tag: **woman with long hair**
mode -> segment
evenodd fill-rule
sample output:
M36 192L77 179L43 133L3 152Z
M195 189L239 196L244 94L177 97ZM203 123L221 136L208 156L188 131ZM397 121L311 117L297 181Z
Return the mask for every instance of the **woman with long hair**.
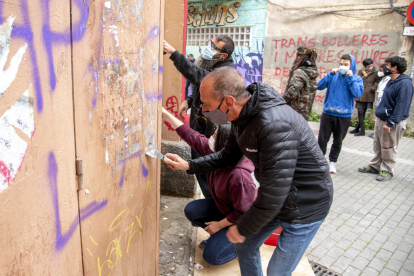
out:
M287 104L304 117L307 122L311 112L317 89L317 83L316 79L319 75L315 62L317 57L316 49L303 46L297 48L296 58L293 61L293 65L290 71L290 76L288 80L287 87L283 95L284 98Z

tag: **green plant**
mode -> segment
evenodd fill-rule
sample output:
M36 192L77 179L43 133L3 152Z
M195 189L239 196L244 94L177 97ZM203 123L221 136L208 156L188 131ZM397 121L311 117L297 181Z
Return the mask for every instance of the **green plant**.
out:
M311 113L309 117L309 121L316 122L320 122L320 117L322 116L314 111L311 111Z
M367 130L374 130L375 126L375 121L373 118L373 112L372 110L368 110L368 111L365 118L364 123L364 128ZM359 124L359 120L357 119L353 119L355 120L351 120L351 126L353 127L357 127Z
M413 132L408 128L404 131L403 135L404 137L409 138L414 138L414 132Z

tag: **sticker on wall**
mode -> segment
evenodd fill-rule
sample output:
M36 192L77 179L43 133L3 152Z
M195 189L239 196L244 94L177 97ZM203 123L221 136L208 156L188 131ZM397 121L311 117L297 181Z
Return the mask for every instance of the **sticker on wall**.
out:
M14 179L22 164L28 145L25 138L20 135L26 135L30 140L34 131L33 108L33 101L29 96L29 92L27 89L18 100L7 110L3 114L0 119L0 192L6 189L10 184L10 180ZM11 59L7 70L4 70L9 53L10 37L15 17L11 16L0 26L0 99L15 79L18 72L19 66L27 49L27 43L20 47Z

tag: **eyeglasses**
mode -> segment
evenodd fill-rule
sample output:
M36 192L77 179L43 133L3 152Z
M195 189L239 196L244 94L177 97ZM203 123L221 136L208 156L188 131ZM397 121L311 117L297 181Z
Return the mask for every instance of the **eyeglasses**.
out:
M224 53L224 50L223 50L216 46L212 40L209 40L208 43L212 50L214 50L214 51L218 50L222 53Z

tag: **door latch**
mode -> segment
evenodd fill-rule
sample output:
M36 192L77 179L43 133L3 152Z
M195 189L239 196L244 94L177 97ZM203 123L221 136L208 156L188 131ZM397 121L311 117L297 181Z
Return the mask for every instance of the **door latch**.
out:
M77 182L78 186L77 190L82 190L84 189L83 182L83 174L82 159L80 158L76 158L76 168Z

